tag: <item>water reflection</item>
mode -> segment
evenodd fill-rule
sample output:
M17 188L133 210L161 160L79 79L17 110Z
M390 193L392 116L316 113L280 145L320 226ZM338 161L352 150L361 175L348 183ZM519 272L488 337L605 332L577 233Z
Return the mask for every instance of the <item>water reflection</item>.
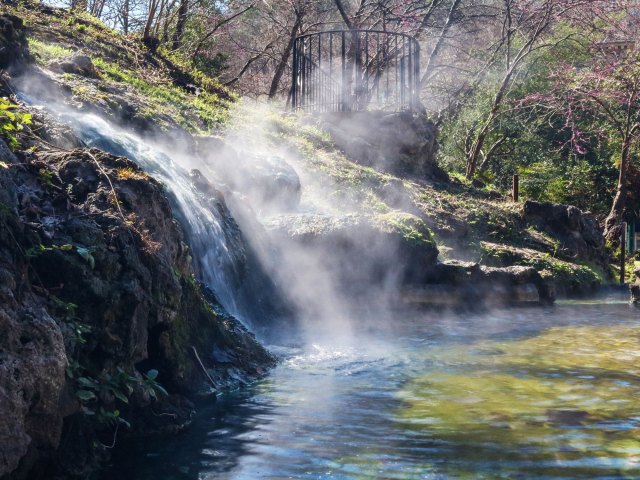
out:
M600 305L562 305L551 309L515 310L483 315L432 320L423 316L407 316L382 325L371 325L354 346L314 346L291 354L267 379L247 390L223 397L216 405L203 409L192 429L180 437L128 443L117 454L107 478L150 479L211 479L304 478L369 479L528 478L551 479L596 478L640 478L640 331L639 312L621 304Z

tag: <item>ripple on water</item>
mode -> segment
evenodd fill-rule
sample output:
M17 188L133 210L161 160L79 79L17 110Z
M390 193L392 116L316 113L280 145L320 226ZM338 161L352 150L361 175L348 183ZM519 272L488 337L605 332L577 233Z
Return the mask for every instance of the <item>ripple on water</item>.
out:
M192 429L177 442L175 438L159 444L152 459L139 456L129 462L126 478L134 480L159 479L322 479L463 479L611 479L640 478L640 363L640 327L636 313L618 305L570 305L547 310L520 310L511 318L504 312L455 320L456 329L434 328L433 322L420 326L414 318L406 331L385 329L375 341L343 345L316 344L306 349L289 350L286 359L263 381L246 390L219 399L219 404L203 411Z

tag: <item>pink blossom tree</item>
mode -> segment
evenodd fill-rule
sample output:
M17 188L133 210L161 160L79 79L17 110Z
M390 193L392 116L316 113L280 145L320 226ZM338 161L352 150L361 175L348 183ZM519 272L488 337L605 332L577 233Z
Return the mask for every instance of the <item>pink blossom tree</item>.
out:
M632 153L640 138L640 54L636 51L627 51L612 55L597 56L591 65L580 67L566 66L554 74L554 91L543 94L532 95L526 101L530 104L551 110L565 118L564 127L570 131L568 146L579 154L584 154L590 137L596 136L604 137L612 144L619 145L619 152L617 160L618 170L618 180L615 194L610 211L605 221L605 237L614 244L618 242L621 232L620 228L624 216L629 186L628 174ZM598 131L583 132L577 115L591 117Z

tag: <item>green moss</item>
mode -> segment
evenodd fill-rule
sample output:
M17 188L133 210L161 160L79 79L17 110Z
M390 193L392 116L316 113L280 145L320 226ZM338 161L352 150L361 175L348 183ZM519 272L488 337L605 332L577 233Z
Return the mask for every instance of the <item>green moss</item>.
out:
M107 100L109 97L103 93L96 91L96 89L91 86L80 84L75 84L71 86L71 91L78 99L88 101L99 99L103 100Z
M550 277L555 282L559 284L565 285L572 289L578 291L599 285L603 277L589 266L585 265L579 265L552 258L548 256L541 258L532 258L524 260L519 263L532 266L541 273L543 277Z
M604 280L604 276L600 269L588 263L578 264L555 258L550 254L526 248L521 248L487 242L481 242L481 263L486 265L499 267L513 265L531 266L540 272L542 277L558 285L568 289L570 293L574 292L583 293L601 284Z
M480 242L480 249L481 255L480 262L485 265L500 267L517 264L520 264L525 261L526 256L522 252L512 248L501 248L498 245L486 242Z
M404 240L409 243L416 246L434 246L435 242L433 235L422 220L414 215L403 212L392 212L387 214L377 215L375 218L383 230L392 231L401 235Z

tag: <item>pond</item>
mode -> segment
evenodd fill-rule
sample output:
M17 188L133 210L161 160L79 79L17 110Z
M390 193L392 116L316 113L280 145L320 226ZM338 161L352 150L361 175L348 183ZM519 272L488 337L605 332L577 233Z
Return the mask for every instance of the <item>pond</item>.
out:
M401 316L381 325L370 325L351 342L315 344L303 349L275 347L285 358L267 378L243 390L220 397L214 405L202 406L192 427L179 436L123 441L105 477L135 480L222 479L500 479L640 478L640 311L620 302L567 304L547 308L503 310L480 315L460 316L426 313Z

